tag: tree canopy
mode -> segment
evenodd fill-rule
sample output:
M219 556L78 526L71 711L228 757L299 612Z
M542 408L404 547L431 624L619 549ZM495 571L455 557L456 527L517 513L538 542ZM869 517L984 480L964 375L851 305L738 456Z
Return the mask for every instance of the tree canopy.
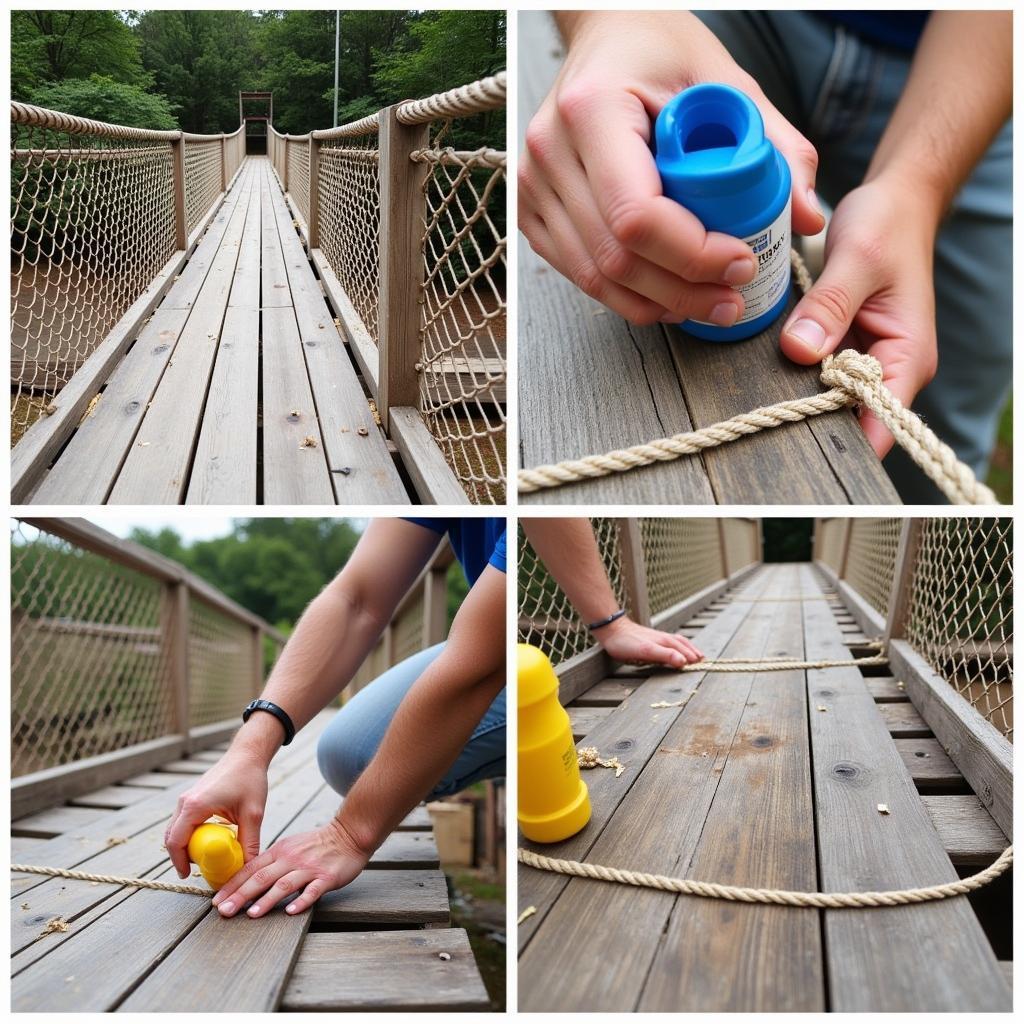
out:
M69 113L96 117L98 108L109 111L102 119L163 129L171 116L183 130L202 133L234 130L238 125L238 91L273 90L275 126L279 131L299 134L331 125L333 112L335 11L325 10L227 11L192 10L100 11L12 11L12 98L60 108ZM360 117L391 103L450 89L505 67L505 11L383 11L348 10L340 15L339 124Z

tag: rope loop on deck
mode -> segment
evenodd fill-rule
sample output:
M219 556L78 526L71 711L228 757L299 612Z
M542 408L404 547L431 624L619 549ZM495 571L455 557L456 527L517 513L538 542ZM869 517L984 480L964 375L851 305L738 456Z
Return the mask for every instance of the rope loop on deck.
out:
M719 884L625 870L576 861L553 858L522 848L517 850L518 862L537 869L567 875L675 893L736 902L831 909L891 907L946 899L976 891L1005 873L1013 863L1013 850L1012 845L1002 852L994 863L976 874L963 879L935 886L878 892L826 893L753 888Z
M830 390L807 398L789 400L741 414L700 429L609 452L518 471L517 480L520 493L527 494L580 481L604 477L654 463L671 461L768 429L856 405L869 409L892 433L896 441L954 504L998 504L996 496L989 488L977 480L972 470L884 385L882 366L875 357L848 348L823 359L820 380ZM813 282L800 255L793 249L791 261L798 286L806 293Z
M10 866L11 873L30 873L70 879L111 884L212 898L215 894L214 890L182 884L162 882L154 879L134 878L93 873L45 866L14 864Z

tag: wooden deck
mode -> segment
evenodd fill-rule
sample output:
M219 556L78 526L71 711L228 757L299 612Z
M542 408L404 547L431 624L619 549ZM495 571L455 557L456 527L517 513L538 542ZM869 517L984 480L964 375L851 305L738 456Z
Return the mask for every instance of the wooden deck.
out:
M27 500L39 504L406 504L411 500L304 250L278 182L266 157L247 158L190 258L112 373L87 382L93 396L81 423L67 425L73 431Z
M450 928L447 889L426 809L420 807L379 848L366 871L349 886L324 897L312 911L293 919L279 910L262 919L222 919L207 901L196 897L32 875L13 875L11 924L12 946L12 1008L23 1011L151 1011L454 1010L487 1009L489 1003L464 931ZM102 873L178 880L162 846L164 829L178 795L206 769L215 755L208 751L13 822L12 857L17 861ZM340 799L323 783L315 763L316 739L330 717L325 712L276 757L270 769L271 785L262 831L264 848L277 837L318 827L336 811ZM46 932L47 923L57 917L69 922L69 930Z
M584 773L594 809L584 831L562 843L532 847L549 855L642 871L750 886L829 891L905 888L952 880L994 860L1008 842L885 667L851 668L747 674L692 674L624 669L577 698L569 709L578 741L624 762L624 774L598 769ZM1009 963L1001 963L986 933L994 922L1008 933L1011 884L1006 876L978 896L897 908L834 911L725 903L562 876L519 866L519 910L537 909L519 928L521 1011L1010 1011ZM710 657L842 659L868 653L856 622L811 565L770 565L757 569L682 629ZM793 595L826 595L827 601L742 601ZM652 704L674 701L696 690L684 708L652 709Z
M524 238L519 238L519 296L520 466L527 467L606 452L705 426L764 405L821 392L817 369L796 366L778 352L778 334L784 319L754 339L734 344L706 343L690 337L671 325L636 328L587 297L536 255ZM692 457L521 497L530 504L780 504L891 504L900 500L850 412L841 411L753 436ZM560 44L547 12L530 11L520 15L520 152L526 125L550 88L561 62Z

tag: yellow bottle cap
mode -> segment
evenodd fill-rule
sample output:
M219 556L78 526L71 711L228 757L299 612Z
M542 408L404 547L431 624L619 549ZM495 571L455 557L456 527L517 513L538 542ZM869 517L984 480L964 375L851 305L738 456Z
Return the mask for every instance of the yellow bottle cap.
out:
M525 708L546 699L558 690L558 678L546 655L537 647L526 644L517 644L517 670L518 708Z

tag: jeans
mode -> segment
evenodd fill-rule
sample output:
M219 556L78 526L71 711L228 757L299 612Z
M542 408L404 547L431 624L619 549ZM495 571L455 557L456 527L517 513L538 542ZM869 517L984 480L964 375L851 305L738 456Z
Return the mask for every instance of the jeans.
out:
M1000 416L1012 384L1012 121L1007 122L958 194L937 236L934 273L939 365L935 378L917 397L912 407L982 480L986 476ZM815 145L819 155L818 192L833 208L847 192L859 185L907 79L913 54L875 45L813 13L716 11L698 15L789 121ZM883 463L903 499L907 503L945 504L945 497L898 446Z
M320 737L317 751L319 768L324 779L338 794L345 795L373 757L403 698L422 673L446 646L441 643L408 658L384 673L348 700L336 714ZM451 795L480 780L503 777L505 773L506 731L506 693L503 689L491 704L461 752L428 796L432 799ZM423 737L421 743L429 743L430 737Z

